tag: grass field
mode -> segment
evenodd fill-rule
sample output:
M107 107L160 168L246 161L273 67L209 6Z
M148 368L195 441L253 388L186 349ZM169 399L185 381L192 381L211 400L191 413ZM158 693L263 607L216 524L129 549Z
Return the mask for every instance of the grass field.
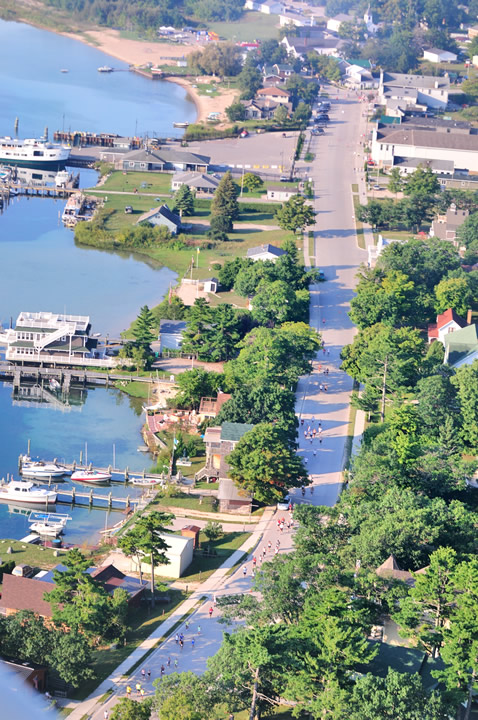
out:
M91 190L99 190L102 192L113 191L134 192L135 187L139 192L148 193L170 193L171 189L172 173L160 173L132 172L124 173L120 171L114 171L100 188L91 188Z
M218 22L209 24L209 29L217 33L220 37L227 40L242 41L250 41L272 39L278 39L278 20L277 16L264 14L256 12L245 12L240 21L234 22Z
M61 550L60 553L60 558L54 556L54 550L49 548L44 548L40 546L21 542L16 540L2 539L0 542L0 556L5 562L14 560L16 564L25 564L43 569L50 569L61 562ZM7 554L6 551L9 546L13 549L11 554Z
M222 565L249 537L249 533L232 532L226 534L217 540L209 543L203 533L200 533L200 542L201 548L211 550L218 554L203 556L195 553L192 563L187 569L186 574L181 577L181 581L186 583L191 582L199 582L203 581ZM165 569L167 573L167 566Z

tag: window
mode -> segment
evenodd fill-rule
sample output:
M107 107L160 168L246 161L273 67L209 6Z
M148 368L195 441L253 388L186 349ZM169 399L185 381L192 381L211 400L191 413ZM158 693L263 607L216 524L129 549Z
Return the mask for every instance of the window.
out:
M129 164L130 167L134 168L135 164L135 163L130 161Z

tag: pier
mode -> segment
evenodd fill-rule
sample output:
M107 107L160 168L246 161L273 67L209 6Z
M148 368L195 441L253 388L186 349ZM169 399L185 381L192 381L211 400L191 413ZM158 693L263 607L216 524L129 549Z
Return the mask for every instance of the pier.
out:
M92 487L90 490L77 490L76 486L67 490L60 487L56 489L57 495L57 503L72 505L78 505L108 509L124 510L135 509L136 505L141 501L137 498L130 498L130 496L122 497L114 497L110 491L108 494L97 493Z

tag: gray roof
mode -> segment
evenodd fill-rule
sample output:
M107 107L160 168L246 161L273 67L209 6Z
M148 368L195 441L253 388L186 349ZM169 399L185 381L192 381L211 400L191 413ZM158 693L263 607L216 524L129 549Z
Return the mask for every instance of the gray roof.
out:
M449 365L453 366L459 362L463 362L466 358L478 353L478 347L477 326L473 324L451 333L446 334L444 339L445 343L445 360Z
M194 172L185 172L183 173L178 173L173 176L173 182L179 182L190 187L205 188L216 189L220 181L215 177L200 173Z
M231 501L238 500L243 500L245 504L251 499L250 495L245 490L239 489L237 487L231 479L227 478L224 478L220 480L218 492L218 500L227 500Z
M238 442L244 434L253 429L254 425L245 423L240 423L224 422L221 427L221 441Z
M408 129L405 128L395 129L395 127L389 130L380 129L377 134L377 141L383 143L416 147L439 148L468 151L473 152L478 152L478 135L473 135L456 133L444 133L425 130L421 130L412 128Z
M424 52L435 53L433 54L440 55L444 53L454 55L456 58L456 54L450 51L448 51L443 49L433 48L434 47L426 49L425 48Z
M449 160L433 160L421 158L408 158L400 159L394 158L394 166L406 168L412 167L417 168L420 166L424 168L428 168L436 172L454 172L454 162Z
M443 131L464 130L469 132L471 128L471 123L464 121L459 121L452 119L446 119L442 117L417 117L407 116L402 122L402 127L414 127L426 129L434 129L437 131Z
M438 89L449 89L450 82L448 77L429 76L417 75L410 75L398 73L385 72L383 75L383 85L413 88L419 89L423 88L434 89L436 84L438 85Z
M161 319L160 324L159 330L160 334L169 334L182 333L186 329L187 325L186 321L179 320L175 320Z
M181 217L177 214L170 210L166 204L159 207L159 214L173 223L177 226L181 226Z
M278 257L287 254L286 251L273 245L269 244L262 245L251 248L247 251L247 257L251 257L267 252Z
M339 13L339 14L330 19L342 22L353 22L356 20L355 19L352 15L348 15L343 13Z

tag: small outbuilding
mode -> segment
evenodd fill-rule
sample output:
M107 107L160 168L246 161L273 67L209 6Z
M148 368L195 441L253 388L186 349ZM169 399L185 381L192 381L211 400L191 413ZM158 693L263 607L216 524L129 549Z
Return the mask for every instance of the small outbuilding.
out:
M290 188L284 187L284 185L280 183L276 183L274 184L269 184L267 187L267 199L276 201L287 202L292 196L297 195L297 188Z
M199 541L200 527L193 525L185 525L181 530L181 535L185 537L193 539L193 547L196 548L199 546Z

